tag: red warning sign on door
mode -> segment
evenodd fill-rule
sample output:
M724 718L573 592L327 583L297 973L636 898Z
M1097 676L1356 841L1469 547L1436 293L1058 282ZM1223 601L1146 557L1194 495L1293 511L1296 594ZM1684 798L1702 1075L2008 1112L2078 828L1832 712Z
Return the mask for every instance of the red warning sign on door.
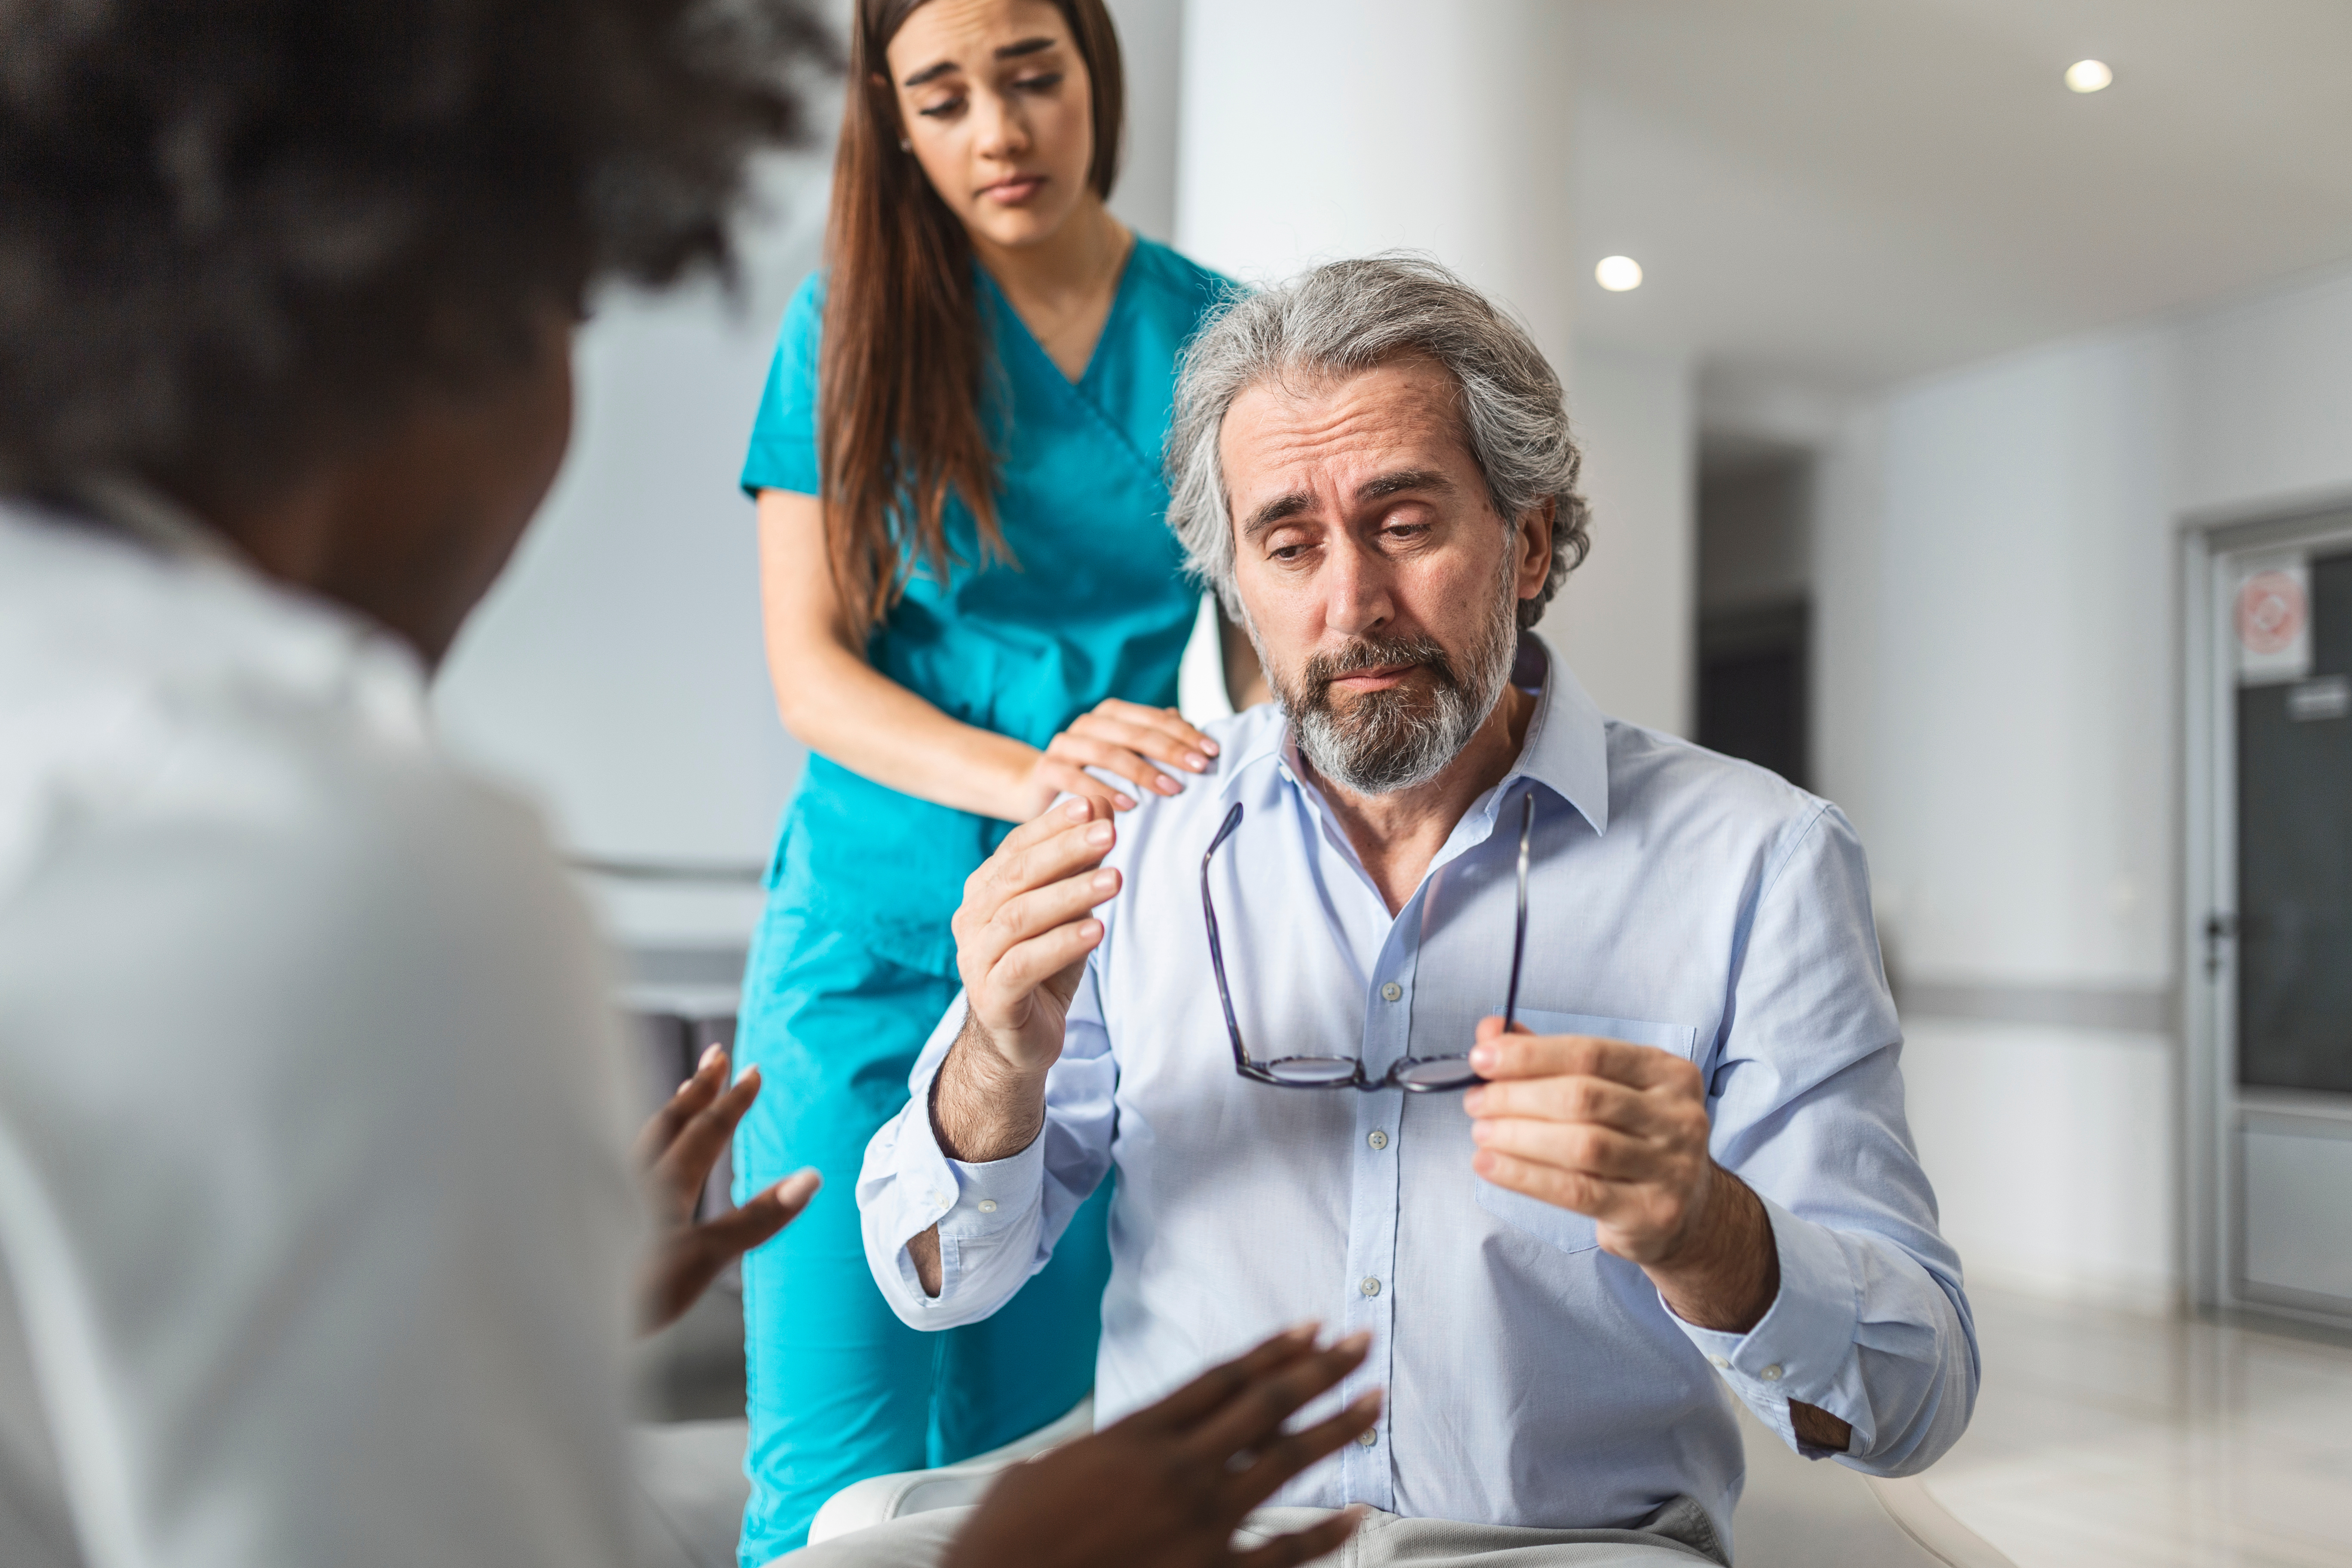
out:
M2235 630L2239 646L2239 670L2241 684L2262 684L2303 679L2311 662L2307 566L2300 557L2273 557L2245 560L2234 605Z

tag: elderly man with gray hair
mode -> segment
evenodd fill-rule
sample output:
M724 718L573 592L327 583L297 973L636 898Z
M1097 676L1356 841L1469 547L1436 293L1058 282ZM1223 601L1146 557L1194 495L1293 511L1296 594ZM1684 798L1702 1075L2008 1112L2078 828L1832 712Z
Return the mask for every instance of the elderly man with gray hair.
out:
M955 927L965 991L917 1064L908 1109L874 1139L857 1194L875 1278L908 1324L940 1330L989 1315L1045 1262L1073 1210L1118 1172L1097 1398L1104 1419L1138 1407L1282 1324L1314 1319L1370 1346L1361 1367L1309 1414L1383 1399L1377 1421L1333 1463L1293 1479L1234 1541L1235 1560L1319 1510L1361 1510L1352 1563L1601 1564L1727 1560L1742 1450L1727 1390L1800 1452L1884 1476L1924 1468L1965 1429L1979 1378L1969 1308L1905 1124L1897 1025L1875 944L1861 847L1839 810L1765 772L1604 715L1528 628L1589 546L1561 386L1525 331L1473 289L1426 260L1339 262L1233 304L1191 348L1178 393L1171 525L1257 648L1278 700L1218 725L1215 772L1114 822L1076 799L1021 827L971 879ZM823 1549L843 1563L920 1561L956 1521L919 1516Z

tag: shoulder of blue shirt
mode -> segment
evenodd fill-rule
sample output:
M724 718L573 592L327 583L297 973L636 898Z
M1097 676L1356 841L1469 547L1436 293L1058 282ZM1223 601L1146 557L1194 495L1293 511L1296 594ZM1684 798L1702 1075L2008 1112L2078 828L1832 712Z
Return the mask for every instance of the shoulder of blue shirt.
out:
M1853 838L1853 828L1834 805L1763 767L1706 749L1680 736L1615 718L1601 719L1608 752L1612 819L1656 812L1673 801L1703 802L1707 817L1775 860L1825 817L1833 822L1841 837ZM1250 784L1242 775L1281 764L1286 726L1277 705L1267 702L1201 726L1221 749L1210 773L1184 776L1185 791L1175 797L1143 795L1135 813L1122 815L1122 841L1197 822L1200 835L1212 834L1226 805Z

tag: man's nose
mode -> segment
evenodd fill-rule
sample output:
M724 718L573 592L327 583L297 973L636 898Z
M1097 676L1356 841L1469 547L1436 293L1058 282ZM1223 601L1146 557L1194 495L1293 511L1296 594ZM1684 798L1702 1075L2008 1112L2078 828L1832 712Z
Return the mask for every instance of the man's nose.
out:
M1334 551L1325 569L1325 621L1329 629L1348 636L1362 636L1378 629L1395 615L1388 563L1360 547Z

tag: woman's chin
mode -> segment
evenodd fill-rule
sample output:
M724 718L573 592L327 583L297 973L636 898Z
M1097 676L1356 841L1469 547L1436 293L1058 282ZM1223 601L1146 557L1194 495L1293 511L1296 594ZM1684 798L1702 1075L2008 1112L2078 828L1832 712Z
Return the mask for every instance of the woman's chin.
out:
M1009 250L1025 249L1048 242L1063 230L1076 208L1076 203L1055 203L1049 208L1041 196L1019 206L983 201L977 210L965 214L966 226L983 243Z

